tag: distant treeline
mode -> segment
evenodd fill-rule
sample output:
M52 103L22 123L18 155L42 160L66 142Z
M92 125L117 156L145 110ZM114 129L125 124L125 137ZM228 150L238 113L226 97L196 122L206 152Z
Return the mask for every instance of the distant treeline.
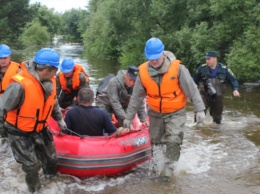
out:
M229 66L240 81L251 81L260 80L260 0L144 0L90 0L87 10L77 9L72 9L62 14L39 4L34 4L29 6L29 0L10 0L1 3L0 12L0 39L2 43L14 43L25 46L35 44L43 44L50 40L56 34L61 34L65 36L67 40L72 41L83 42L86 51L97 58L104 59L114 60L120 63L124 67L131 65L137 66L145 60L144 55L144 46L146 41L151 37L159 37L165 44L166 50L172 51L192 73L200 64L205 63L204 53L209 50L214 50L219 52L219 61Z

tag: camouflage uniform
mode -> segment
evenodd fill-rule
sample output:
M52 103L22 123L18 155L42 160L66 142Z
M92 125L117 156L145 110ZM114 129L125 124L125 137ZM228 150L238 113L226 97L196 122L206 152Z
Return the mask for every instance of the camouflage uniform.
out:
M118 121L120 126L123 126L123 121L126 117L126 110L128 106L133 89L134 88L126 88L124 83L125 75L128 72L125 70L119 70L116 76L110 80L106 87L102 90L102 93L97 96L97 100L96 105L100 108L104 109L109 113L111 118L112 113L114 113L116 118ZM142 123L146 121L146 115L144 99L141 103L140 107L137 112L138 112L138 117Z
M39 176L38 174L41 167L43 168L43 173L47 176L52 176L56 174L56 164L57 160L56 155L54 144L51 134L46 127L40 132L29 132L31 133L24 132L9 123L5 122L4 126L6 129L8 134L8 138L14 157L17 162L22 164L22 168L26 175L25 179L30 191L34 191L39 189L40 185ZM22 85L16 82L12 82L7 88L4 93L0 98L0 121L3 121L4 115L7 112L14 109L18 109L22 106L24 99L25 94ZM51 90L55 89L51 81L45 81L41 83L44 91L45 97L45 100L51 92ZM56 100L51 116L57 121L62 119L62 115L57 101ZM31 61L25 63L28 69L33 76L38 80L39 80L38 74L35 71L35 64Z
M213 121L219 124L221 123L222 117L223 107L223 103L225 88L225 83L229 83L232 87L233 91L239 89L239 85L235 76L232 72L227 66L220 63L217 63L217 65L214 72L207 64L200 65L194 75L193 78L198 87L203 100L206 107L206 112L209 107L210 109L210 114L213 118ZM216 95L210 95L209 92L210 92L206 82L208 79L216 91Z

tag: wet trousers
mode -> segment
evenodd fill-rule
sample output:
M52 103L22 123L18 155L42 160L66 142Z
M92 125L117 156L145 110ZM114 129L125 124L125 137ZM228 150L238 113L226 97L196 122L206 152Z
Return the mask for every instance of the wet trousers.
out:
M31 134L21 132L21 131L8 130L8 137L13 154L14 158L18 163L22 164L22 169L25 173L25 180L27 184L28 188L30 192L35 192L40 188L39 171L42 166L43 172L46 176L51 176L56 175L56 163L57 161L55 149L51 133L45 128L42 132L29 133Z
M168 166L175 161L179 161L178 160L180 156L180 145L182 144L183 138L183 132L185 127L186 117L186 113L185 109L181 109L183 110L177 111L177 112L160 117L156 117L151 115L149 115L150 123L150 131L151 143L154 145L158 145L162 144L166 145L166 151L164 152L165 158L165 164L166 168Z
M209 108L210 114L212 117L214 122L217 122L215 123L220 124L222 119L223 108L223 104L224 96L222 95L218 95L214 97L212 97L208 95L203 95L202 98L204 102L206 108L206 112Z

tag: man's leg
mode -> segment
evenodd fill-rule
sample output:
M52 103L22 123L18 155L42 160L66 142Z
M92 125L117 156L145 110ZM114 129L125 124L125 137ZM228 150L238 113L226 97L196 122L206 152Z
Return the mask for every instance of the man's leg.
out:
M216 96L214 100L214 103L212 105L212 113L213 121L217 123L217 124L221 124L222 119L223 107L223 95L219 95L221 96Z
M39 162L35 153L35 144L31 141L33 141L30 137L22 136L12 135L8 133L8 137L13 154L13 155L15 159L18 163L22 164L22 168L26 175L25 176L25 180L27 184L28 188L30 192L34 192L40 189L41 183L40 185L39 175L39 171L41 167L41 163Z
M185 109L182 109L170 117L165 119L164 118L165 129L165 133L161 140L161 142L162 142L166 144L166 148L165 157L166 158L165 165L165 173L164 171L165 176L172 176L173 172L173 166L174 162L178 161L180 156L180 145L182 144L183 138L183 130L185 126L186 118L186 113Z

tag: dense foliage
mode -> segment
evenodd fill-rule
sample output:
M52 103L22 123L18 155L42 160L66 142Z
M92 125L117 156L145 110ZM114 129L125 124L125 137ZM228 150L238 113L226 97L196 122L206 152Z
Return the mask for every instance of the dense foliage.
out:
M0 37L1 43L5 43L11 45L8 43L13 43L13 46L18 46L19 42L15 41L16 39L17 41L22 31L22 29L26 24L26 23L31 21L35 15L39 6L36 4L33 6L29 6L29 0L1 0L0 13Z
M67 40L73 41L82 42L82 40L81 33L86 31L86 25L85 23L87 16L86 17L87 12L83 10L73 9L70 10L65 12L62 16L62 23L61 34L63 34ZM81 24L80 22L81 20Z
M193 72L198 65L205 62L203 56L206 51L211 50L215 50L219 52L219 61L229 65L240 80L253 80L260 79L260 59L259 55L260 49L260 0L189 0L184 1L172 0L145 0L141 1L137 0L90 0L89 5L89 25L84 36L84 42L89 52L95 56L110 59L116 59L124 66L133 65L137 65L145 60L143 52L145 42L151 37L158 37L164 42L167 50L172 50L181 61Z
M2 0L0 10L0 37L1 43L5 43L11 46L20 45L21 42L23 46L42 45L48 43L54 35L60 34L69 41L83 42L88 53L100 59L105 59L118 61L124 67L131 65L138 65L147 59L144 58L144 46L146 41L152 37L158 37L164 42L166 49L172 51L192 73L201 63L205 63L204 53L209 50L214 50L219 52L219 61L229 66L238 78L242 81L251 81L260 80L260 4L260 0L184 0L186 1L172 0L90 0L88 10L74 9L69 10L64 13L58 13L38 3L29 5L29 0Z

